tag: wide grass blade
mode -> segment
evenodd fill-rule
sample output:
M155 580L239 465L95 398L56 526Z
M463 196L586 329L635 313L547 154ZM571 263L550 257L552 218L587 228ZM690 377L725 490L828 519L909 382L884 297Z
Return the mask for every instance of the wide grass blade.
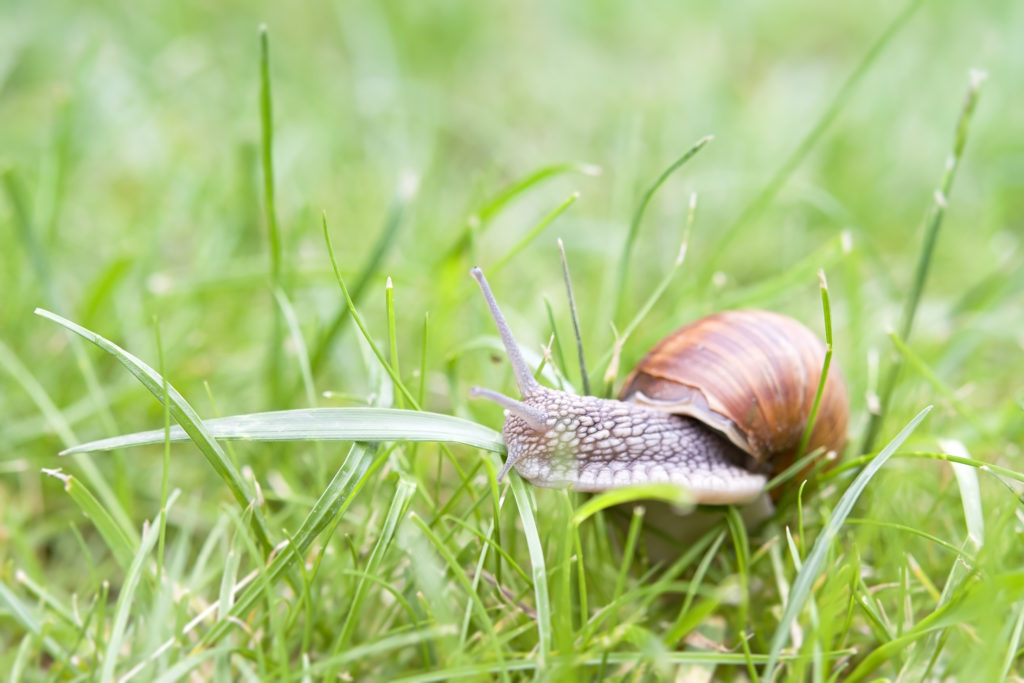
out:
M462 418L436 413L398 409L353 407L349 408L316 408L244 414L202 421L209 436L216 439L260 441L392 441L455 442L502 454L506 451L499 432ZM165 430L159 429L118 436L77 445L62 452L68 454L111 450L124 447L162 443L165 439ZM182 427L176 426L169 430L169 441L176 442L192 438Z
M171 384L167 382L166 389L171 405L170 410L175 420L195 443L224 482L242 508L253 507L253 528L261 545L267 550L272 546L263 516L258 506L254 505L254 495L248 482L244 480L231 460L207 429L198 414L186 400ZM128 369L159 402L163 403L165 387L163 378L152 367L107 339L52 312L37 308L35 313L59 324L112 355ZM158 430L163 440L163 430Z
M673 484L660 483L626 487L607 491L592 496L577 508L572 519L573 524L578 526L601 510L612 507L630 503L655 500L664 502L682 509L694 506L694 499L691 493L684 488Z
M815 542L796 578L782 616L771 641L771 647L763 678L771 681L783 647L787 641L791 627L810 596L811 590L823 568L828 551L850 513L856 501L874 476L931 410L930 406L924 409L903 428L857 477L842 496L828 521Z

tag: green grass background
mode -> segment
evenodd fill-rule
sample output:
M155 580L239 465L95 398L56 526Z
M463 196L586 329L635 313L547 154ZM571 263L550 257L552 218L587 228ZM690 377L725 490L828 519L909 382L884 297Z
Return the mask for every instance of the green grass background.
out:
M582 497L494 485L492 457L470 448L402 444L364 452L376 462L306 553L256 590L251 607L230 619L219 612L179 637L185 625L266 560L241 508L194 446L173 446L167 470L158 446L93 456L97 480L57 451L85 440L161 426L164 410L118 363L31 312L41 305L95 331L157 367L204 417L310 406L300 373L305 353L326 349L312 374L319 406L404 405L349 319L331 345L322 343L343 302L320 230L324 213L341 269L374 340L388 348L385 278L394 280L396 356L401 377L426 408L499 428L500 409L466 399L473 383L515 393L469 267L483 266L521 343L536 351L550 338L549 300L571 381L578 381L555 237L566 243L588 357L594 364L668 271L681 241L691 193L699 200L686 259L668 292L623 346L622 368L681 322L723 307L756 306L785 311L821 329L818 268L829 276L836 359L847 379L853 406L847 460L859 464L869 400L896 357L892 342L922 249L925 219L950 153L971 67L987 71L929 272L904 364L875 448L879 448L927 404L936 408L875 478L829 548L825 570L786 647L781 677L943 676L990 680L1021 674L1024 515L1021 500L1024 327L1024 4L1005 2L646 4L599 2L447 3L40 3L9 0L0 5L0 510L0 668L26 680L120 677L142 663L141 677L299 678L414 679L521 677L642 680L684 674L745 678L759 676L797 568L857 469L841 468L747 537L725 517L669 565L650 558L605 515L571 524ZM360 453L334 443L236 444L230 456L258 485L272 543L294 535L342 462L359 472ZM261 148L259 24L269 35L279 284L307 347L296 342L275 299ZM645 189L699 138L715 139L660 188L643 219L622 289L615 274L634 212ZM505 190L539 170L569 161L600 167L599 175L569 169L539 180L502 203ZM575 191L580 199L505 263L516 244ZM179 491L158 544L140 528L158 517L168 489ZM921 456L945 453L969 459L959 483L948 462ZM104 535L102 510L135 532ZM113 492L93 504L80 496L98 480ZM535 501L536 538L518 502ZM382 257L368 270L375 244L391 229ZM59 466L75 485L40 473Z

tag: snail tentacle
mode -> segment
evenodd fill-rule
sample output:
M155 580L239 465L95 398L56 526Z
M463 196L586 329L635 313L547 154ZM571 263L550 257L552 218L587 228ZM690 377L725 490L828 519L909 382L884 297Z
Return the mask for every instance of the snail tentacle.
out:
M540 409L522 402L490 389L475 386L470 389L470 398L485 398L501 406L511 414L515 415L525 422L533 429L537 431L543 431L547 430L548 415Z
M519 389L524 398L535 392L540 386L533 376L496 301L483 273L478 267L474 267L471 271L472 276L476 279L483 293L490 311L505 347L507 355L514 372Z

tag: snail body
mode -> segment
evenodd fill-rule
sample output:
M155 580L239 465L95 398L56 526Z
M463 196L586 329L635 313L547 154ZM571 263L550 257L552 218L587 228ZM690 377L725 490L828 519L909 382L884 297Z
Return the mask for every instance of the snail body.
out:
M533 378L481 271L475 267L472 272L480 285L505 346L523 399L518 401L486 389L474 388L470 395L492 399L507 410L503 433L509 455L499 478L512 468L534 485L600 491L643 483L674 483L687 490L698 503L722 504L751 502L761 496L769 476L793 463L811 413L825 356L825 346L800 322L779 314L756 310L726 311L694 321L673 332L652 348L628 377L618 400L576 395L543 387ZM844 443L848 411L847 393L838 370L834 366L827 377L815 423L804 451L840 451Z

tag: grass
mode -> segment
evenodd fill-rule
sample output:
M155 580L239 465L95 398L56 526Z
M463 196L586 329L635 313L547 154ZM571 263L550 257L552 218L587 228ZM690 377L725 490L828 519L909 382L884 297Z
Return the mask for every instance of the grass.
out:
M1014 104L1024 85L1024 10L1014 2L833 6L790 0L766 5L637 8L576 3L497 6L438 3L299 9L266 3L129 5L9 2L0 7L0 234L8 248L0 251L0 666L15 680L563 680L696 678L741 680L1020 679L1024 674L1024 410L1021 311L1024 128ZM613 391L645 349L682 322L723 307L759 306L788 312L827 334L853 403L848 449L837 464L816 468L806 486L788 481L769 520L748 526L740 509L702 509L688 518L671 514L680 492L658 486L591 496L530 487L514 474L501 482L500 408L467 399L470 385L516 393L500 345L468 268L480 264L543 383ZM562 238L576 311L570 310L558 238Z

